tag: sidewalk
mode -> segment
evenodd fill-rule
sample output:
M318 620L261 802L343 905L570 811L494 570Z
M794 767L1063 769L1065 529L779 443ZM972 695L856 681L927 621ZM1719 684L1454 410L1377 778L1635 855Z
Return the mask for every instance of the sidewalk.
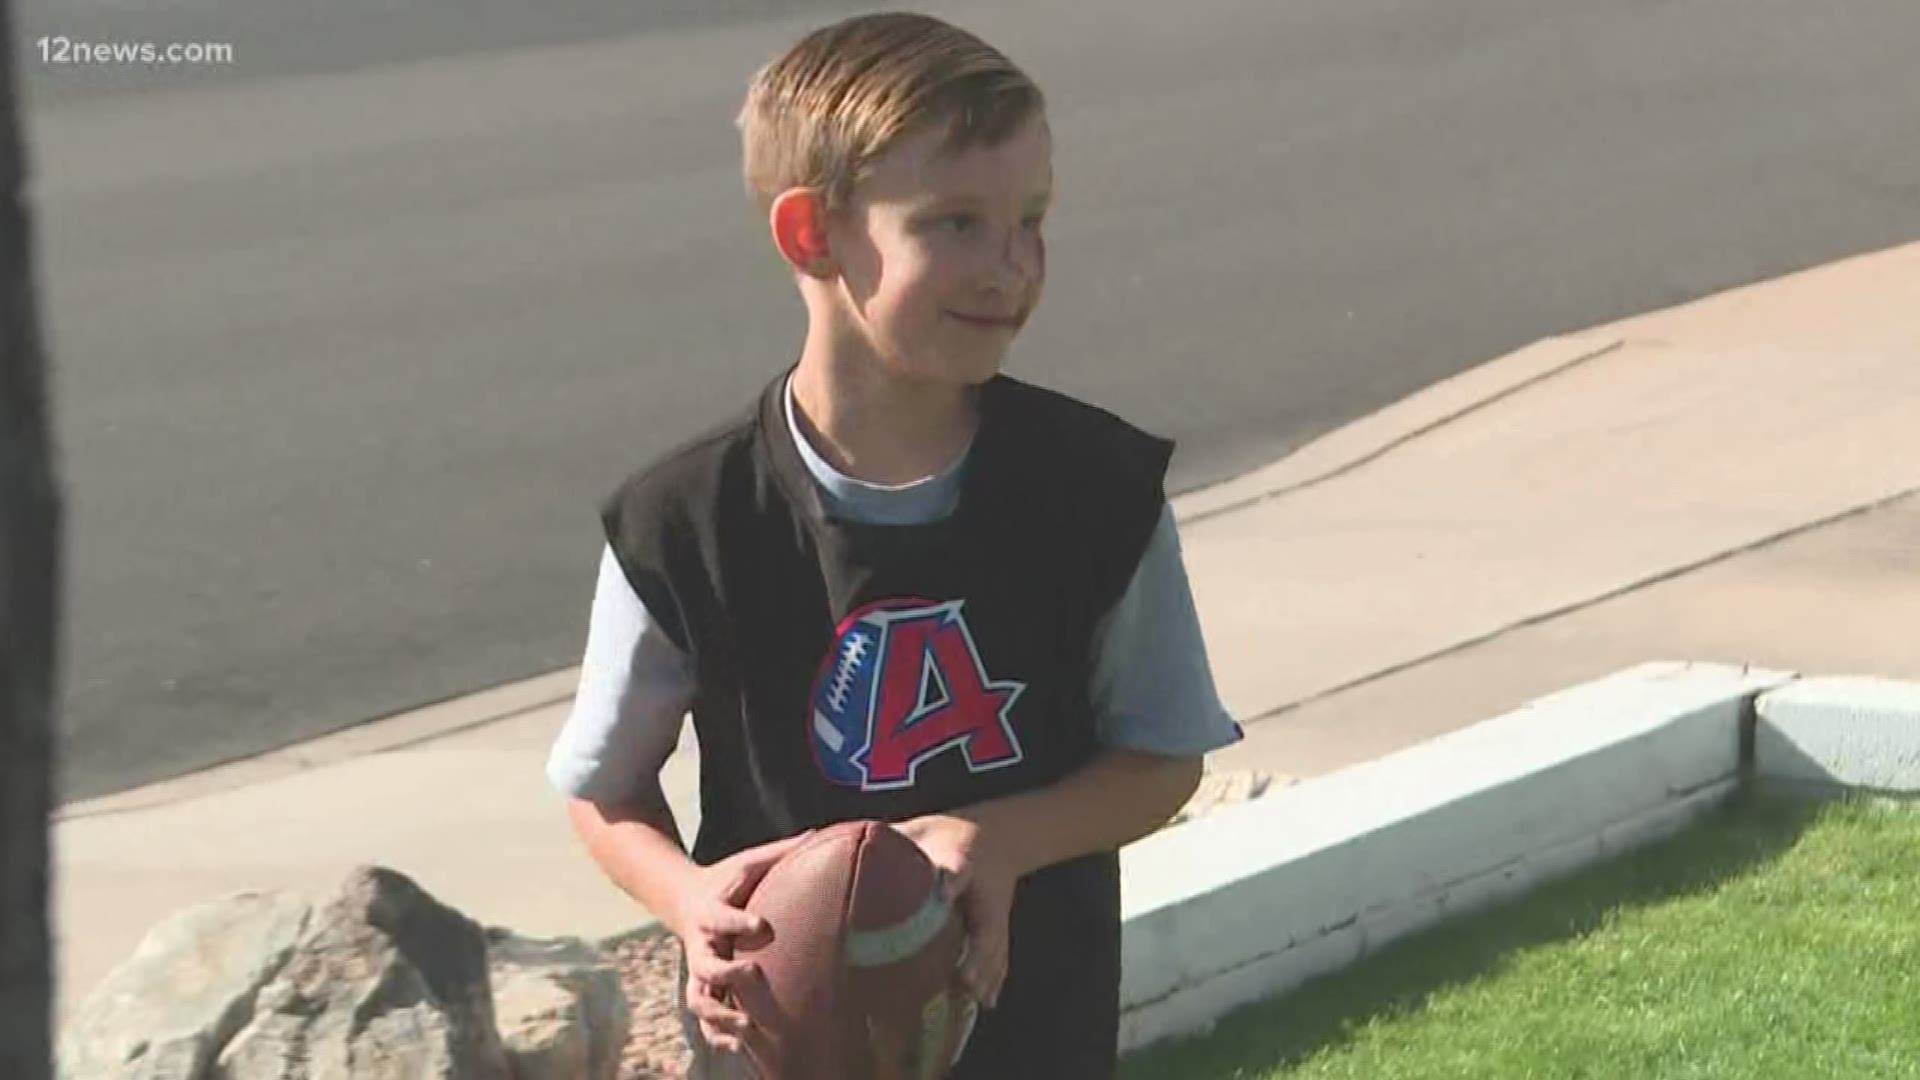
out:
M1249 736L1212 764L1310 777L1488 717L1537 695L1647 659L1728 660L1823 674L1867 673L1920 678L1920 421L1920 248L1916 244L1530 347L1394 405L1245 478L1177 500L1186 555L1222 694ZM389 864L477 919L536 935L607 935L645 919L580 852L541 773L548 742L564 719L573 673L563 672L192 778L67 808L55 829L55 908L63 1015L166 914L235 889L288 888L320 896L358 862ZM668 789L690 830L695 760L689 741L669 766Z

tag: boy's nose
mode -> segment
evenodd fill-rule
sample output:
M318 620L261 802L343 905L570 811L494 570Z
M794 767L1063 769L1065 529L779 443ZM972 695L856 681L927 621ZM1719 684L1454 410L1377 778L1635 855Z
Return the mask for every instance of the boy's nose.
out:
M1044 258L1037 239L1026 235L1023 230L1017 230L1002 247L995 266L995 283L999 291L1012 296L1022 296L1036 283L1042 267Z

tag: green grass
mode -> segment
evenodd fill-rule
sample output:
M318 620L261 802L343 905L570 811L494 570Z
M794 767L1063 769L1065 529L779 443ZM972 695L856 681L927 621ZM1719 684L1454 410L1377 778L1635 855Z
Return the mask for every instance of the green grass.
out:
M1669 841L1557 882L1515 902L1420 934L1292 993L1242 1010L1201 1039L1153 1048L1122 1063L1122 1080L1336 1080L1481 1080L1801 1078L1920 1078L1920 810L1859 801L1820 803L1745 797Z

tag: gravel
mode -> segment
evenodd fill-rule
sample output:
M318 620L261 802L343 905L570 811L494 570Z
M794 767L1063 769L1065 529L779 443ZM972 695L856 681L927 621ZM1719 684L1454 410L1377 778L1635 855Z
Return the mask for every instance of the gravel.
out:
M602 945L616 963L631 1010L631 1027L618 1074L621 1080L683 1080L686 1074L686 1050L676 1009L677 941L656 926L610 940Z

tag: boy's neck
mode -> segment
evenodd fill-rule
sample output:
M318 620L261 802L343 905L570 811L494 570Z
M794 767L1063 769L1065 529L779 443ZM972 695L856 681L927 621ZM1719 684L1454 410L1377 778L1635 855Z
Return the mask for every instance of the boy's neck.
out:
M835 469L852 478L878 485L903 485L935 475L949 466L966 448L977 426L977 387L904 380L885 373L875 362L839 358L809 350L802 357L792 379L797 420L815 450Z

